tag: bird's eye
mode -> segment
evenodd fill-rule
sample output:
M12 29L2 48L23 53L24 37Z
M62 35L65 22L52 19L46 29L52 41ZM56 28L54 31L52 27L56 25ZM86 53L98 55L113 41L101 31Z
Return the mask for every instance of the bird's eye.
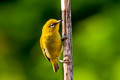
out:
M50 25L52 29L53 28L55 27L55 24L52 24Z

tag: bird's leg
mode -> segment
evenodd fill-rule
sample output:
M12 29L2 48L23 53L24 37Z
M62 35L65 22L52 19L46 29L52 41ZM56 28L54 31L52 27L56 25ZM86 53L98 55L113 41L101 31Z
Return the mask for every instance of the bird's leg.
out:
M63 35L62 37L62 41L66 40L68 37L67 35Z
M64 57L64 59L62 60L59 59L59 62L64 63L70 63L71 62L68 57Z
M59 58L59 62L64 63L70 63L69 59L66 57L65 56L63 60L60 60ZM62 37L62 41L66 40L68 37L68 35L63 35Z
M70 63L70 61L68 60L59 60L59 62L64 63Z
M63 63L64 61L59 59L59 62Z

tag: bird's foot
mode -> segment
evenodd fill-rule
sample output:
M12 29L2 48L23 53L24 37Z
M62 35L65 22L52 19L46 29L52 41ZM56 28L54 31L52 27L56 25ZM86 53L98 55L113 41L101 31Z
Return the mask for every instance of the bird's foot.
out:
M62 41L66 40L68 37L68 35L63 35L62 37Z
M64 60L59 60L59 62L64 63L68 63L72 62L68 59L62 59Z
M59 62L63 63L64 61L63 60L59 60Z

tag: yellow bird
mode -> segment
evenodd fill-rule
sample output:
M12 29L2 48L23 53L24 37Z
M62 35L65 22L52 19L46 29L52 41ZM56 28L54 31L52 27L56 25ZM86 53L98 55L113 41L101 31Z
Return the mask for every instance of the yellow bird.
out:
M61 45L62 47L61 41L61 37L59 31L59 27L60 23L62 20L51 19L47 21L43 27L42 32L42 34L40 40L40 46L44 55L48 60L48 61L52 63L53 68L54 72L57 72L58 68L59 70L58 59L61 53Z

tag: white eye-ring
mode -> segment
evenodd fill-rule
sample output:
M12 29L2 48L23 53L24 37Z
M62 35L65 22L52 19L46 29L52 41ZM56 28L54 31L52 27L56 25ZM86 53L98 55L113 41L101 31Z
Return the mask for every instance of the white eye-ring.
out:
M52 24L50 25L52 29L53 28L55 27L55 24Z

